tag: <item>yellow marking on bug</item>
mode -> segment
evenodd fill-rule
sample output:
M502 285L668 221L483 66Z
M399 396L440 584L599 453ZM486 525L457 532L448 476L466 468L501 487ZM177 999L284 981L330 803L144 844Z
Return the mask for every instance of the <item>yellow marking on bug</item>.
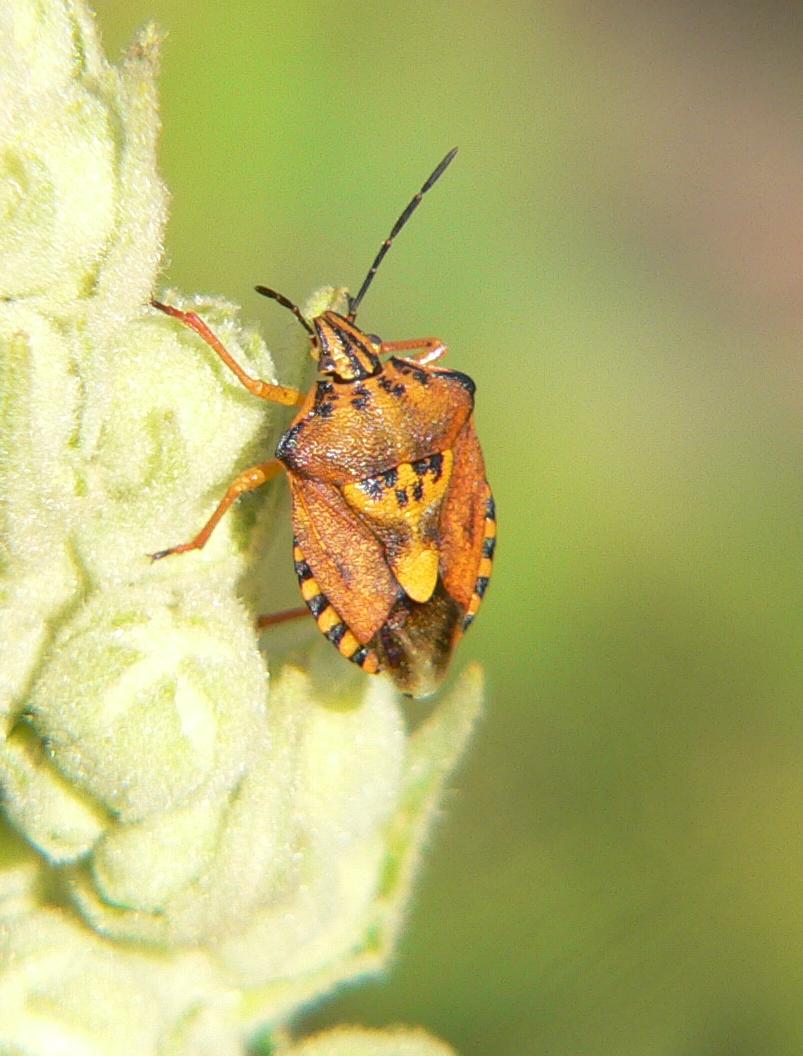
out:
M484 537L488 539L496 537L496 521L492 519L486 519L485 526Z
M304 556L302 551L298 546L294 546L293 551L293 558L295 562L300 562L304 560Z
M417 534L422 521L439 506L446 492L452 472L453 454L448 450L442 453L438 474L433 469L417 470L412 463L401 463L395 469L395 475L385 474L345 485L343 489L344 496L350 505L368 519L382 526L406 524L412 534Z
M317 618L317 625L321 632L325 634L341 621L339 617L332 606L329 604Z
M369 651L366 656L361 666L366 673L373 674L377 673L379 669L379 664L377 655L373 651Z
M485 557L483 557L480 563L478 571L478 577L490 578L492 572L493 564L492 559Z
M473 616L477 613L482 601L481 597L476 593L472 595L467 611L467 614Z
M439 557L437 549L433 546L427 546L415 538L391 564L392 569L400 585L411 599L418 602L427 602L431 597L436 587L439 565Z
M305 601L309 601L314 597L321 593L320 588L316 581L312 577L301 582L300 587L302 597Z
M338 648L340 652L344 657L349 658L353 656L360 646L359 642L350 630L347 630L338 644Z

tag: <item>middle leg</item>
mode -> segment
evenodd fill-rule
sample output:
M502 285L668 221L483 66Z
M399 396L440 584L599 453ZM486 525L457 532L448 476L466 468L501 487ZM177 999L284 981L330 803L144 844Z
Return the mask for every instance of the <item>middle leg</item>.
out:
M244 493L255 490L273 478L284 468L282 463L275 459L269 462L252 467L239 474L228 488L223 498L201 531L189 542L157 552L149 555L153 561L175 554L203 548L219 521L235 501Z

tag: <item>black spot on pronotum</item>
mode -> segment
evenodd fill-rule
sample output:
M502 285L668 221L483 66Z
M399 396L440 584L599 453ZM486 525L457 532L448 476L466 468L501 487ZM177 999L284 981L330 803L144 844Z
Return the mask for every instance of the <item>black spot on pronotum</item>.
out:
M296 448L299 440L299 435L306 424L306 420L302 420L288 430L280 439L276 448L276 458L283 460L292 454Z
M314 403L317 408L320 404L325 398L334 394L334 387L332 383L327 381L322 381L317 384Z
M449 371L448 376L453 380L461 385L472 397L476 390L476 383L467 375L458 371Z

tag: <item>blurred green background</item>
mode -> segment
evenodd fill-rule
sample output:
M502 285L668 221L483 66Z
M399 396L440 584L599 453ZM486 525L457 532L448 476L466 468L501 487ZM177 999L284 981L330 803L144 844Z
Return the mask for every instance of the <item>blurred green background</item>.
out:
M323 1005L302 1024L418 1022L451 1042L463 1055L798 1056L803 1049L803 965L800 574L801 242L803 155L800 126L803 9L799 4L503 2L357 3L152 0L97 0L99 20L111 55L151 16L165 28L162 168L173 195L166 278L187 291L217 291L241 302L275 344L293 334L281 310L250 293L257 280L300 300L319 283L358 284L400 208L450 146L460 145L460 157L396 244L361 311L361 324L389 339L436 334L451 345L448 363L478 382L477 417L499 510L500 542L494 583L457 663L480 657L491 682L486 719L453 790L427 862L397 963L390 974Z

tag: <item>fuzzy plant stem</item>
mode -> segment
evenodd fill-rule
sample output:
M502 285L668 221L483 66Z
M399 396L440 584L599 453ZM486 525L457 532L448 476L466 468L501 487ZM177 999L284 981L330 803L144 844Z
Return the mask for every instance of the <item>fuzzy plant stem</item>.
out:
M390 684L360 674L321 680L305 661L272 668L237 589L271 520L228 517L204 551L153 566L145 555L181 539L209 513L210 501L257 450L271 450L281 426L280 414L249 398L196 335L148 307L161 261L167 195L156 169L158 33L146 26L120 66L109 65L101 50L92 14L81 0L7 0L0 14L0 715L0 1051L37 1056L237 1056L256 1050L310 1056L448 1056L449 1048L419 1031L343 1028L298 1041L285 1028L300 1009L346 980L383 969L394 947L422 847L446 779L465 746L480 704L481 674L471 667L411 734ZM277 382L269 351L231 303L169 291L159 296L202 314L253 375ZM342 303L343 291L323 290L306 307L311 313Z

